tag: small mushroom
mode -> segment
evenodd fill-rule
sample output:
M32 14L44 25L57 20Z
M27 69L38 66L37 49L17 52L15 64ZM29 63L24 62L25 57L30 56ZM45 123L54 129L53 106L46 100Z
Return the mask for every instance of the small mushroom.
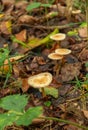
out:
M58 34L52 35L51 34L50 39L57 41L62 41L63 40L66 38L66 34L62 33L56 33ZM60 43L61 42L59 42L59 43ZM57 43L56 42L56 44L57 44Z
M33 87L35 88L39 88L40 89L41 87L42 94L44 98L46 95L44 89L44 87L47 87L52 81L52 74L48 72L44 72L30 77L28 79L28 84Z
M57 50L56 48L55 53L62 56L64 55L67 55L71 53L71 50L70 49L60 48L58 49Z
M63 58L61 64L61 66L63 62L64 64L64 57L72 52L71 51L70 49L60 48L58 49L57 50L56 48L55 53L61 56L63 56Z
M60 69L59 66L58 59L59 61L64 58L63 57L63 56L60 55L56 53L50 53L48 56L49 59L55 60L55 67L54 68L56 72L56 78L58 76L59 70Z
M63 65L64 61L64 57L67 55L71 53L71 50L70 49L60 48L58 49L57 50L56 48L55 53L61 56L63 56L62 60L61 61L61 67Z
M49 59L56 60L60 60L64 57L56 53L50 53L48 56Z
M81 12L81 10L72 10L72 14L76 15L74 14L80 14Z

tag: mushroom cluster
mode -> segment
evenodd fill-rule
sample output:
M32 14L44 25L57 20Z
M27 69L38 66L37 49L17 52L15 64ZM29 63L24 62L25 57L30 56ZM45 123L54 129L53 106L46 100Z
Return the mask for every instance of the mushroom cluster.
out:
M60 67L62 64L63 60L65 56L71 53L71 50L70 49L60 48L58 49L56 49L55 52L49 54L48 57L50 59L55 60L55 64L56 76L57 77L59 73ZM62 62L57 62L60 61Z

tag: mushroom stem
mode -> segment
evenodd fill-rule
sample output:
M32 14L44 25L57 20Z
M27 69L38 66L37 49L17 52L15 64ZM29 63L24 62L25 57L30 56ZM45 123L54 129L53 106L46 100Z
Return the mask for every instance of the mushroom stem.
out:
M58 65L57 68L56 73L56 77L58 77L60 69L60 65Z
M60 65L58 61L56 59L54 67L54 73L55 77L58 77L60 68Z
M58 77L60 71L61 65L61 61L57 61L57 65L56 72L56 77Z
M42 92L42 94L43 99L46 95L44 88L40 88L41 94Z
M44 88L42 88L42 96L45 97L46 95Z

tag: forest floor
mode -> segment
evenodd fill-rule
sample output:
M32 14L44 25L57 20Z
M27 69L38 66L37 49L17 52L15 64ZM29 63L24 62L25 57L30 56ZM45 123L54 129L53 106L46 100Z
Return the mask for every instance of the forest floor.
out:
M67 12L66 4L64 0L56 0L50 5L46 3L46 5L36 6L34 8L29 6L31 1L27 1L23 0L22 1L10 0L1 0L0 5L0 49L0 98L5 97L9 95L19 94L23 95L25 94L30 97L28 101L27 108L31 107L42 106L44 111L43 113L44 117L51 117L51 120L37 119L29 126L20 126L12 125L4 128L7 130L88 130L88 51L87 30L87 26L85 22L86 21L85 14L81 12L77 13L71 13L71 17ZM39 89L35 88L28 84L28 78L32 76L44 72L48 72L52 74L52 81L49 85L47 90L45 90L45 95L43 95ZM50 59L48 56L49 54L54 52L59 48L69 49L71 52L70 54L63 56L64 58L58 61ZM57 41L50 39L50 35L51 36L58 33L62 33L66 35L64 40ZM68 123L64 121L60 122L52 119L53 118L61 119L68 121ZM0 110L1 114L4 111ZM38 2L43 2L43 0ZM69 123L73 122L74 124ZM76 10L78 9L72 8ZM5 50L1 49L4 48Z

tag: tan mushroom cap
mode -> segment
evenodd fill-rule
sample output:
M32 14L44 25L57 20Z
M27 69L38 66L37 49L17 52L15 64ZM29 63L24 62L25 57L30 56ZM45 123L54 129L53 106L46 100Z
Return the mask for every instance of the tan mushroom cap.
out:
M57 49L56 48L55 53L62 56L63 55L67 55L71 53L71 50L69 49L59 48L61 49Z
M31 86L35 88L40 88L47 87L52 81L52 74L48 72L43 72L45 73L42 73L32 76L28 78L28 84Z
M60 60L64 57L56 53L50 53L48 56L49 59L56 60Z
M50 39L58 41L64 40L66 38L66 34L60 33L53 35L50 36Z
M81 12L81 10L74 10L73 9L72 14L80 14Z

